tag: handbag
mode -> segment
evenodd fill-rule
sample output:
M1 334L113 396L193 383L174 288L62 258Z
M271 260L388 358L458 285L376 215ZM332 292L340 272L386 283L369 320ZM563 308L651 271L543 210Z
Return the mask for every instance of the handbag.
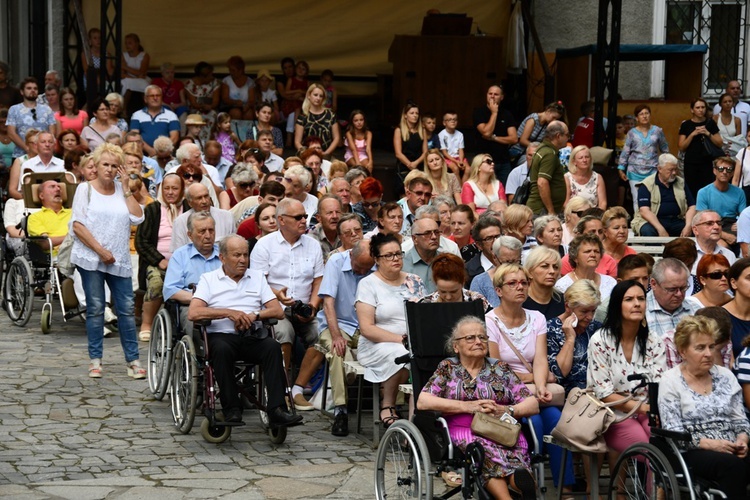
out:
M722 148L716 146L710 139L703 136L703 144L707 155L714 159L725 156L727 155Z
M550 383L546 385L548 390L552 395L552 398L550 402L539 403L540 407L557 406L563 406L565 403L565 390L560 384L554 383ZM528 372L533 374L533 370L531 364L523 357L515 346L506 335L496 316L494 320L504 340L509 346L517 357L524 365L528 371ZM534 383L527 383L526 386L533 396L536 394L536 387Z
M518 441L521 428L519 423L514 424L488 414L482 413L475 413L470 426L472 433L490 440L508 448L514 447Z
M581 451L597 453L605 453L608 449L603 435L612 424L621 422L632 416L641 406L643 399L623 417L616 417L613 408L635 398L632 394L625 396L620 400L608 403L604 403L596 397L593 389L585 389L575 388L570 391L557 424L551 434L555 439L576 449Z
M518 187L515 193L511 204L518 204L525 205L527 202L530 195L531 186L530 179L530 170L531 166L529 164L526 177L522 184Z

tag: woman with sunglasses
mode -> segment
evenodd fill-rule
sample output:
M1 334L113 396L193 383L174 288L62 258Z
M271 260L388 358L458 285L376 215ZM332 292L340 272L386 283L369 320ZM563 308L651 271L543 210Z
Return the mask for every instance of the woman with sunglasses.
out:
M234 165L231 171L230 177L232 181L232 187L228 187L226 190L219 193L219 207L224 210L229 210L240 202L254 194L254 189L258 180L258 175L252 166L247 164L239 163Z
M188 187L194 183L198 183L203 184L207 188L214 207L220 206L214 185L208 176L203 174L202 172L191 165L187 164L181 164L174 172L182 178L184 182L185 194L187 196Z
M714 306L723 306L732 300L732 296L728 293L729 287L729 274L730 264L727 258L721 254L718 253L714 254L706 254L700 260L696 269L696 275L701 285L701 291L686 298L686 301L694 302L698 308Z
M358 348L358 360L365 369L365 379L371 382L378 382L382 384L382 406L380 410L380 419L387 428L400 418L397 412L396 399L399 384L406 382L409 372L405 366L395 364L394 359L408 353L404 345L407 328L404 305L405 300L416 301L424 297L424 285L421 279L416 275L403 272L403 254L400 241L395 234L385 234L381 233L372 237L370 245L370 253L377 265L377 270L361 280L358 286L355 306L361 333Z
M365 233L368 233L377 227L378 215L379 210L382 205L383 187L379 180L373 177L368 177L363 180L359 186L361 201L353 204L352 211L359 216L362 222L362 226Z
M592 207L589 201L580 196L573 196L567 203L564 210L564 217L562 241L560 242L564 245L569 245L572 240L575 236L575 229L580 219L586 211Z
M549 369L547 354L547 323L545 317L539 312L526 309L522 306L527 298L531 277L525 269L517 264L503 264L494 272L493 283L501 304L485 315L489 343L489 357L508 363L524 384L534 384L534 395L541 405L550 403L552 396L546 385L556 381L555 376ZM551 406L540 408L540 413L529 418L538 437L547 434L556 426L561 414L560 408ZM562 458L562 450L556 446L548 445L547 450L549 454L553 477L558 477ZM575 481L572 468L572 461L568 461L564 483L571 484Z
M469 180L463 184L461 195L461 202L471 207L476 214L480 215L489 208L490 204L496 201L500 201L504 204L508 203L503 185L496 177L493 158L488 154L481 154L474 157L470 169Z

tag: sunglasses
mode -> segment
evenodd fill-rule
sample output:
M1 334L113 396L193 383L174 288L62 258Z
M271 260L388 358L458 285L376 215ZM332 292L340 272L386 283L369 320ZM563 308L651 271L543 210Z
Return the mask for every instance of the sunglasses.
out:
M729 272L727 271L713 271L715 272L708 273L703 276L705 277L714 280L719 280L723 278L729 279Z
M419 198L423 197L427 199L431 198L432 197L432 193L431 192L419 191L411 191L412 194Z
M286 214L282 214L282 217L287 217L292 218L298 222L304 219L305 221L308 217L308 216L305 212L305 214L292 215Z
M256 184L253 182L245 182L241 183L238 183L237 186L241 189L247 189L251 188Z
M202 180L202 174L200 173L183 173L183 178L187 180L190 179L199 181Z
M583 217L585 211L581 210L582 211L573 211L570 213L577 215L579 217Z
M491 159L486 159L481 163L489 165L494 165L494 161Z
M721 173L727 172L728 173L733 173L735 169L734 167L726 167L718 166L714 168Z

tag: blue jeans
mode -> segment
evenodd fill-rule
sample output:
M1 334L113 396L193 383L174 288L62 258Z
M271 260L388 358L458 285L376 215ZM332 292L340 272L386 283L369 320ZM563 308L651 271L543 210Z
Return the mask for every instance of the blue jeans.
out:
M134 297L131 277L120 277L97 271L89 271L77 267L82 279L82 283L86 297L86 326L88 341L88 350L90 359L101 359L103 355L103 335L105 302L104 297L104 287L105 281L109 287L117 316L119 334L126 361L130 362L139 359L139 353L134 314Z
M540 413L529 417L534 428L535 433L540 443L545 448L550 458L550 466L555 487L559 487L558 483L563 451L564 453L571 453L558 446L544 443L542 441L543 436L551 434L552 429L556 426L561 415L561 409L557 407L545 407L540 409ZM569 455L566 463L566 467L564 479L564 485L567 486L575 484L575 480L572 457Z

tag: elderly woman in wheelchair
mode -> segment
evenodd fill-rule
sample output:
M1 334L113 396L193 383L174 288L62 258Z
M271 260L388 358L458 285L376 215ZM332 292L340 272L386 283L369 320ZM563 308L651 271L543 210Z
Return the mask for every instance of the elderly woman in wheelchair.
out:
M438 410L445 416L452 443L463 451L472 443L477 442L484 448L485 456L482 473L482 478L488 491L496 499L511 499L510 490L519 492L524 499L535 499L536 486L530 471L530 461L527 442L522 433L514 447L508 448L472 433L471 426L473 414L482 413L500 417L506 413L517 419L539 413L538 402L507 364L488 357L488 336L483 322L476 317L466 316L457 323L446 343L446 349L457 356L442 361L420 395L417 405L420 410Z
M683 361L663 375L659 387L658 404L662 429L691 433L690 440L682 443L683 457L695 476L718 483L718 488L731 499L747 498L747 488L750 483L750 459L748 455L750 424L744 412L741 387L732 372L725 368L714 364L713 354L718 326L713 319L697 316L683 318L677 326L673 340Z

